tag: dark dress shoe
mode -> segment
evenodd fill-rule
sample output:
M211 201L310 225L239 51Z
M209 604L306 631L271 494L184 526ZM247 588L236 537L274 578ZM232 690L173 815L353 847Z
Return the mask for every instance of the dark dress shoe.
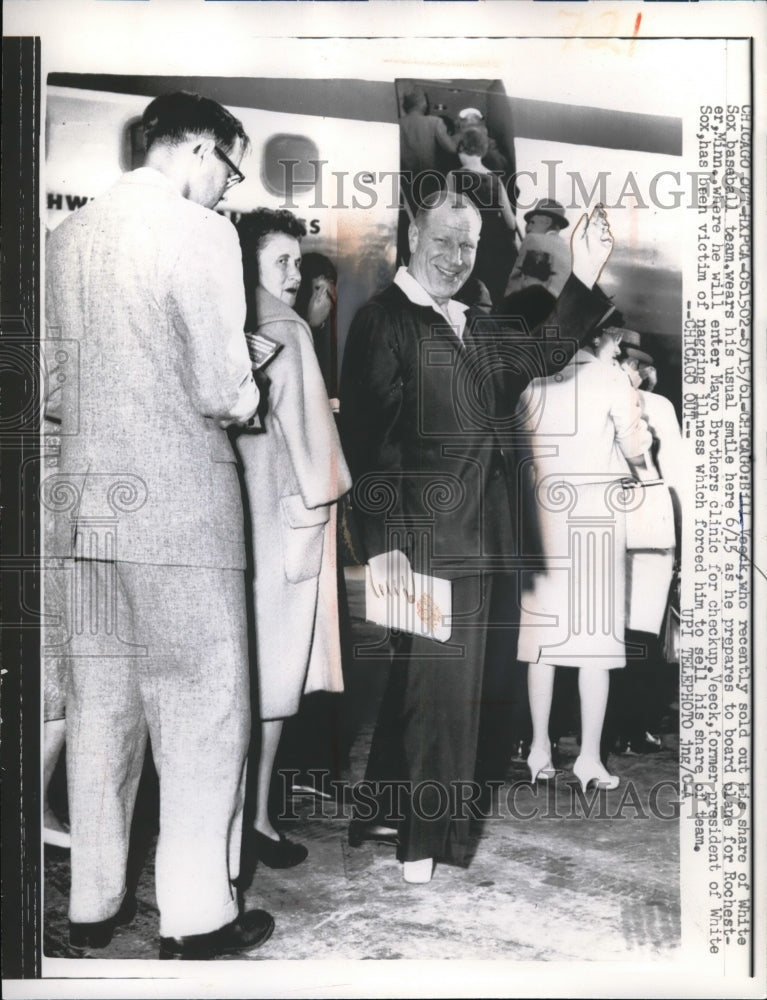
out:
M257 859L269 867L275 869L286 869L296 866L304 861L308 855L308 850L305 846L291 841L281 834L278 842L254 829L253 834L254 852Z
M135 896L131 895L125 897L119 910L111 917L103 921L87 923L76 923L70 922L69 927L70 944L74 947L80 948L99 949L107 947L111 942L115 928L129 924L135 916L137 907Z
M360 846L365 842L373 842L397 847L400 843L398 830L393 827L375 823L368 823L362 820L352 819L348 831L348 842L351 847L356 848Z
M252 910L242 914L234 921L214 931L202 934L177 937L160 937L159 958L165 960L209 960L220 956L245 952L257 948L268 940L274 930L274 921L270 914L262 910Z

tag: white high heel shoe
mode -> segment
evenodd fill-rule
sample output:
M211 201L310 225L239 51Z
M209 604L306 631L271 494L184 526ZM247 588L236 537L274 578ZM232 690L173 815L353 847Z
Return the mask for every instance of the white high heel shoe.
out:
M543 780L547 781L555 779L557 771L553 764L550 749L548 752L537 750L533 746L529 753L526 762L531 774L531 781Z
M432 858L427 858L414 861L407 861L403 863L403 877L406 882L413 884L425 884L431 881L434 867L434 863Z
M573 772L578 779L584 792L590 783L595 782L598 789L614 790L620 785L620 777L609 773L600 761L585 759L579 756L574 763Z

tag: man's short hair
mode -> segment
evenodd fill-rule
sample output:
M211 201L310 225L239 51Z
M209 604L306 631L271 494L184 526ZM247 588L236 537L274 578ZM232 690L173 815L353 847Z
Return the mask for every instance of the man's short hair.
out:
M426 106L428 103L424 91L419 88L413 88L404 94L403 99L403 111L407 113L416 108Z
M481 225L482 219L480 210L471 199L464 193L447 188L432 193L424 198L416 213L414 221L419 230L428 220L429 214L447 204L454 209L460 210L468 208L472 209Z
M240 120L216 101L193 93L182 91L159 96L148 105L142 117L145 145L147 150L156 142L161 141L172 145L180 143L194 136L211 136L227 153L232 150L239 138L245 151L250 145L249 139Z

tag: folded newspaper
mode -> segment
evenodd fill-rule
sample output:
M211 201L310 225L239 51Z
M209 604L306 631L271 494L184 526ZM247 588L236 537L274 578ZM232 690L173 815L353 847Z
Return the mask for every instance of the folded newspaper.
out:
M395 589L394 593L381 594L374 592L369 568L366 566L366 620L393 629L436 640L443 643L449 641L451 633L452 597L451 581L440 578L413 573L413 591L408 591L404 585Z
M253 367L259 369L263 369L279 352L284 345L263 334L255 332L246 332L245 336L248 345L251 362Z

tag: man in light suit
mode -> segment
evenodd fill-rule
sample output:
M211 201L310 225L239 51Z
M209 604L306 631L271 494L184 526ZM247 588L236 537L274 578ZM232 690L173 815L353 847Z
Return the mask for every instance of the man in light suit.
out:
M70 941L75 946L101 949L136 910L124 890L131 818L148 735L160 780L160 829L155 866L162 958L205 959L255 948L271 935L273 918L260 909L240 914L233 881L238 876L245 766L250 730L245 606L243 516L234 456L224 427L252 422L259 400L243 333L245 306L238 238L232 224L212 211L227 189L243 177L238 167L249 143L241 123L215 101L180 92L155 99L142 116L147 147L146 165L125 175L109 190L69 217L51 234L46 251L48 335L75 346L79 359L77 403L61 403L61 470L43 486L43 502L59 513L53 556L75 557L67 723L67 754L72 842Z

